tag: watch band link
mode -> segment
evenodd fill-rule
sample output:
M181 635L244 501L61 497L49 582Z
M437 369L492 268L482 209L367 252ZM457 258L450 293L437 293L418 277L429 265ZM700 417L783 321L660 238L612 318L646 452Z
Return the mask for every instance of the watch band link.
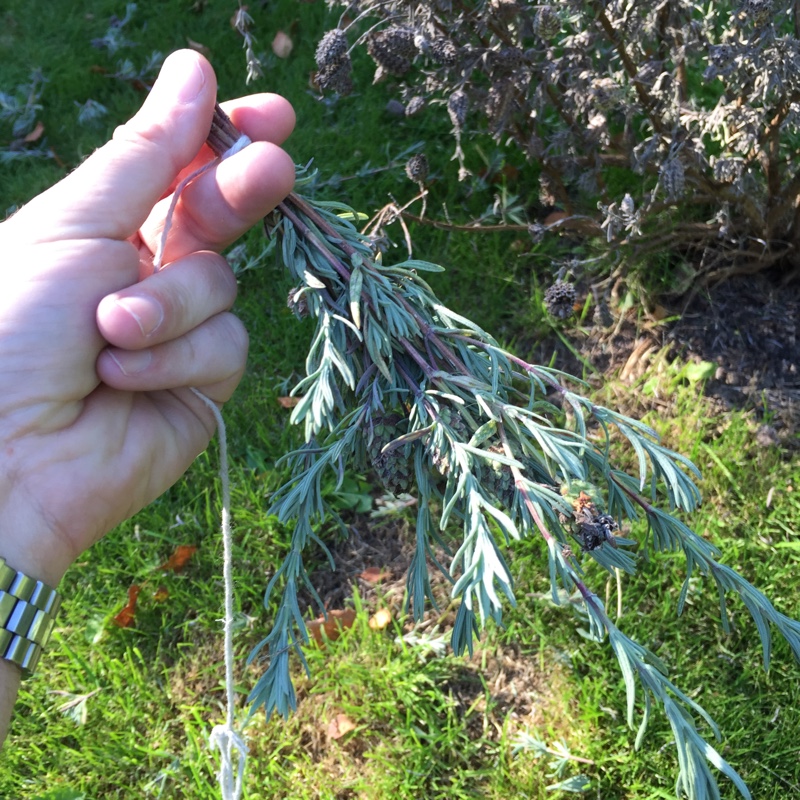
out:
M0 657L18 665L26 676L34 671L42 651L48 640L54 626L56 616L61 604L61 596L57 591L42 582L12 568L0 556Z

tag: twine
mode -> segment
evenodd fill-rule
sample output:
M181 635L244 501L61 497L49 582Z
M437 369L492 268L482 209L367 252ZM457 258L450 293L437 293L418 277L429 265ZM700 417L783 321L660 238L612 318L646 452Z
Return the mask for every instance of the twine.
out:
M232 568L232 543L230 479L227 449L227 436L224 420L216 403L193 386L190 390L206 404L213 414L216 422L219 442L219 474L221 485L221 526L223 546L225 679L227 708L225 723L214 727L209 738L209 745L220 750L220 768L217 774L222 800L240 800L248 749L243 737L234 727L234 712L235 700L233 660L234 590ZM244 149L252 141L243 133L233 146L219 156L188 175L176 187L166 214L164 226L154 258L153 269L155 273L161 269L168 236L172 226L175 209L181 194L187 185L225 159ZM234 751L236 751L236 766L234 769Z
M169 206L165 216L165 224L154 256L153 267L154 273L162 269L162 262L168 236L171 229L176 206L181 194L188 184L203 174L209 171L221 161L239 152L252 143L248 136L241 134L238 140L226 151L220 156L210 161L187 176L176 186Z

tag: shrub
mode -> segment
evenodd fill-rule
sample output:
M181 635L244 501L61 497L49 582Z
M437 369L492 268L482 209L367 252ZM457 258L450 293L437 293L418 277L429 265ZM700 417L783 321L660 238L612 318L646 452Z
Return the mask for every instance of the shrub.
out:
M694 281L707 285L737 274L794 264L800 237L798 206L800 171L793 162L800 145L797 124L800 96L800 54L798 5L784 0L744 0L706 4L689 0L631 3L620 0L574 0L548 5L512 0L462 0L351 2L328 0L329 6L346 8L345 24L325 35L316 53L320 90L347 93L352 89L351 51L363 47L376 65L375 81L387 80L411 117L429 105L449 114L462 179L467 173L461 138L478 130L513 146L538 167L541 205L566 210L568 217L549 227L531 218L529 231L536 240L554 230L572 230L604 240L607 249L638 263L654 252L672 251L695 265Z

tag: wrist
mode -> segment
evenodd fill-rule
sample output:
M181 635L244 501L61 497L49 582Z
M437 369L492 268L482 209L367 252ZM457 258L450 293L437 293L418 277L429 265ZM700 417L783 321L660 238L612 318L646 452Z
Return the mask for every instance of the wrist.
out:
M27 675L35 670L42 652L50 637L61 602L61 598L56 589L16 568L0 556L0 658L17 666Z
M56 588L74 559L73 550L56 529L56 524L48 525L41 515L35 512L35 503L21 499L12 503L0 503L0 557L15 569Z

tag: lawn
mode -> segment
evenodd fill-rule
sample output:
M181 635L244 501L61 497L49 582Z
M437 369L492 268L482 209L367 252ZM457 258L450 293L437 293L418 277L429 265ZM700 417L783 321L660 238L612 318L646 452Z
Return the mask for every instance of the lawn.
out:
M626 721L624 684L610 647L584 639L573 604L551 605L545 548L539 541L521 541L509 555L520 604L505 617L505 629L489 628L472 657L454 657L445 646L453 612L444 580L436 586L441 605L416 629L403 612L403 573L413 532L414 508L391 508L369 474L349 474L343 490L329 489L352 534L349 544L333 526L320 532L339 558L339 571L331 572L322 551L315 554L313 580L332 610L354 609L353 622L338 638L305 648L311 676L295 665L299 710L286 720L255 714L248 728L247 798L542 798L554 796L546 787L583 774L591 781L587 796L607 800L673 798L677 764L669 727L657 712L639 751ZM35 678L24 684L0 767L0 796L9 800L218 796L208 733L223 717L222 596L218 456L214 443L178 485L92 548L63 580L65 602L53 640ZM244 51L230 20L238 5L233 0L140 2L134 10L121 2L94 0L57 5L43 0L7 0L0 12L0 91L23 107L30 101L43 127L36 137L0 160L0 208L9 212L63 176L105 140L138 106L159 54L189 45L203 48L218 71L221 99L269 89L293 100L299 125L286 147L299 165L315 161L318 198L339 199L371 215L392 197L403 202L417 190L403 171L407 153L425 151L433 167L428 214L457 220L482 213L500 190L527 198L534 168L481 139L466 146L468 163L484 178L459 186L446 114L407 119L392 115L385 86L370 86L370 65L356 61L359 91L349 99L321 98L308 82L317 40L334 22L322 2L251 4L258 50L264 50L265 77L246 87ZM800 673L788 646L776 636L771 669L765 674L755 626L739 601L728 600L732 634L722 633L716 592L695 576L684 615L675 614L685 570L680 558L661 554L617 585L590 563L587 579L623 609L619 627L668 663L672 680L708 711L724 733L718 748L760 800L800 795ZM701 469L704 504L687 522L724 552L724 560L767 594L781 613L799 617L800 471L789 443L765 443L755 435L763 420L752 410L718 410L682 363L657 360L635 380L586 372L600 402L642 412L671 448L690 456ZM274 605L264 609L263 590L286 553L290 532L266 513L270 496L285 475L277 460L300 440L282 400L301 374L311 329L309 321L297 322L284 304L290 284L260 230L253 230L230 257L241 269L237 308L252 337L248 374L225 412L230 441L235 535L237 688L242 704L265 665L245 665L246 654L269 632ZM577 349L589 334L577 321L556 331L541 309L542 289L548 285L549 253L516 231L490 235L438 230L412 226L416 255L449 268L430 282L451 308L472 318L524 357L534 352L566 367L564 341ZM132 586L140 587L132 626L116 625ZM279 30L295 45L287 58L278 58L269 46ZM12 114L0 122L0 155L14 137ZM730 783L721 782L724 798L736 796ZM514 748L526 733L529 748ZM643 541L644 529L625 533ZM402 232L392 232L402 252Z

